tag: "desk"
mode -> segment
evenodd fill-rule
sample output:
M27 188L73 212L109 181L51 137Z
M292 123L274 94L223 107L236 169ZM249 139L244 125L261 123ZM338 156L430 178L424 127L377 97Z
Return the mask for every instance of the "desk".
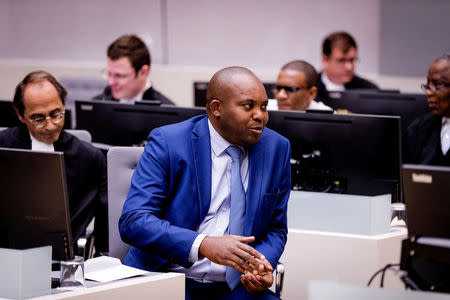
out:
M362 299L367 300L377 300L381 299L386 300L450 300L450 295L441 293L406 290L394 290L379 288L371 288L338 283L327 281L311 281L309 284L309 293L308 300L339 300L343 299L350 300L358 300Z
M133 300L148 299L155 299L174 300L185 299L185 278L184 274L174 273L161 273L156 275L144 276L121 280L84 289L37 297L30 299L37 300L44 300L65 299L76 300L80 299L87 300L100 300L104 299L111 300L119 300L128 299Z
M280 260L285 266L286 270L282 296L283 300L298 299L307 299L307 289L309 280L336 279L339 283L353 284L365 286L373 274L387 264L400 262L401 246L401 241L407 237L406 231L398 231L376 235L363 235L294 229L289 228L287 244ZM403 289L403 285L392 273L388 271L385 278L385 286L397 289ZM380 277L372 283L378 285Z

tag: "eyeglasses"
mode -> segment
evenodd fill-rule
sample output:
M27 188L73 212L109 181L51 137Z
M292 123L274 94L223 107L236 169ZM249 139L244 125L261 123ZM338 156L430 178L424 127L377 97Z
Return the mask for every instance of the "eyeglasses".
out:
M133 75L136 75L136 73L120 74L122 73L110 73L106 70L102 70L102 75L105 80L111 78L117 81L122 81L129 77Z
M359 58L358 57L350 58L338 58L329 57L330 60L333 60L339 64L341 64L343 65L347 63L354 64L359 62Z
M298 90L307 89L310 87L298 87L292 86L276 85L274 88L274 92L278 93L279 92L282 90L285 90L287 94L288 93L294 93L298 91Z
M49 120L54 124L56 125L60 123L64 118L65 111L60 111L62 112L55 113L47 117L41 117L29 118L30 123L31 123L37 128L42 128L46 126L47 122L47 120Z
M433 93L437 93L436 92L441 90L446 87L450 87L450 83L441 83L435 84L432 83L428 84L421 84L421 88L425 93L427 90Z

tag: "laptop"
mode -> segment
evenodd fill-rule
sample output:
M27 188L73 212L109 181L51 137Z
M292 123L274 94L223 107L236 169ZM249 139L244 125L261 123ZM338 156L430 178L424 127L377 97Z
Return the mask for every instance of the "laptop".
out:
M52 245L52 260L70 260L74 258L70 214L65 172L64 157L62 152L42 152L27 150L0 148L0 248L23 249Z
M409 239L402 241L402 250L400 268L407 272L402 278L407 288L450 293L450 175L450 167L419 165L402 165L402 171L407 220L407 224Z
M402 166L402 171L404 191L404 196L406 208L408 233L410 237L428 237L450 239L450 167L421 165L410 165L406 164Z

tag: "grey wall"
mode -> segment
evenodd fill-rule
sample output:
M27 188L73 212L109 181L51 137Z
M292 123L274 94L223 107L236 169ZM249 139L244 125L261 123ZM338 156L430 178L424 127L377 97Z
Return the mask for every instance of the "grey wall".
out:
M223 66L228 65L265 66L278 68L291 59L304 58L320 68L320 44L324 36L332 30L350 30L359 41L362 60L360 67L362 71L377 72L378 64L379 0L328 0L304 1L292 0L281 1L264 0L230 1L182 0L43 0L0 0L0 7L4 22L0 29L0 59L25 58L29 59L80 60L104 60L106 46L120 34L132 32L137 33L149 42L154 62L160 64L197 65Z
M301 58L308 60L318 67L320 66L320 57L321 41L332 30L349 30L360 43L361 64L360 69L364 71L377 72L378 64L379 10L379 2L371 0L343 0L339 1L329 0L304 1L292 0L278 1L242 0L215 1L199 0L189 1L168 1L169 39L169 63L193 65L234 65L280 67L289 60Z
M54 59L59 60L104 60L106 56L106 48L118 36L125 33L137 33L149 44L155 61L159 63L162 59L161 32L161 9L159 0L132 0L128 1L114 0L41 0L37 1L29 0L0 0L0 10L6 17L6 22L0 28L1 45L0 50L0 58Z
M301 58L320 68L320 44L325 35L334 30L349 30L358 41L360 62L357 68L360 73L379 73L401 75L423 75L432 59L449 49L450 0L339 0L286 0L282 1L262 0L237 0L219 1L197 0L42 0L0 0L0 59L17 59L79 61L104 61L106 46L122 33L138 33L150 46L154 64L164 64L206 66L239 65L278 68L289 60Z
M380 59L380 73L392 75L413 76L421 76L426 77L426 71L434 59L446 53L450 53L450 0L381 0Z

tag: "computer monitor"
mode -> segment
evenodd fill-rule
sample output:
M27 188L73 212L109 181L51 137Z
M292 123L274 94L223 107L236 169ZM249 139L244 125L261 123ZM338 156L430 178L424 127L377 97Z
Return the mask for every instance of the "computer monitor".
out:
M52 246L52 260L65 260L74 259L73 246L66 181L63 152L41 152L26 150L0 148L0 200L0 247L6 248L21 249L50 245Z
M409 94L394 92L366 91L358 91L348 90L350 91L334 92L329 92L329 97L323 100L325 104L336 110L345 109L353 113L364 114L387 115L395 115L401 117L401 121L402 131L405 132L409 125L413 120L429 111L429 108L424 94Z
M406 164L402 166L403 185L405 204L406 208L408 233L411 238L413 236L418 237L423 236L450 239L450 167Z
M406 286L413 289L450 293L450 216L449 201L450 167L421 165L412 165L404 164L402 170L405 203L407 218L407 225L409 238L402 241L400 268L407 272L402 278Z
M401 200L400 171L401 162L400 119L394 116L352 115L327 114L296 111L270 111L267 126L289 139L291 147L292 190L338 193L373 196L388 193L392 194L392 202Z
M188 119L194 116L207 113L205 108L197 107L188 108L169 105L165 106L139 104L141 105L136 105L122 104L110 101L84 101L78 100L75 104L76 109L77 129L83 129L87 130L91 133L93 142L117 146L126 146L145 145L149 134L154 128L183 121Z
M14 109L13 110L12 101L0 100L0 127L15 127L21 125L22 123L18 118ZM67 129L71 129L72 127L72 121L71 112L69 109L65 109L65 119L64 128Z

